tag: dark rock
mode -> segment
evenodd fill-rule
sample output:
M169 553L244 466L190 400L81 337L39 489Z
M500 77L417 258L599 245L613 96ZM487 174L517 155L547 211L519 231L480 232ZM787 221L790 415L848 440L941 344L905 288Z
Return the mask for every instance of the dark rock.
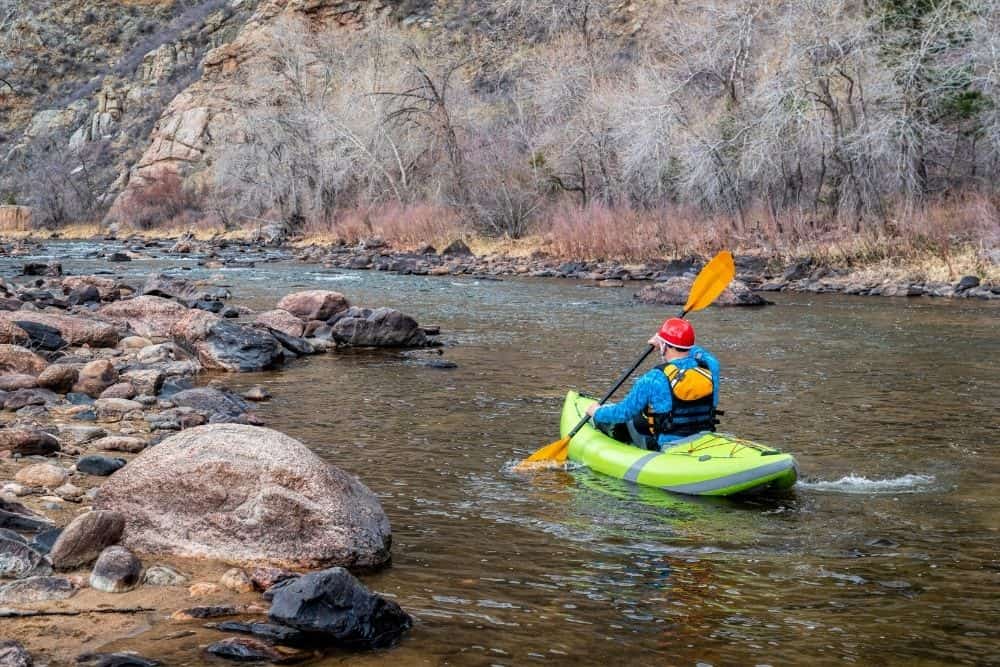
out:
M19 454L23 456L35 455L48 456L60 450L59 440L47 432L35 429L21 428L0 429L0 450L8 450L15 454ZM5 400L5 406L12 397L8 396Z
M213 643L206 648L206 652L225 659L243 662L263 661L274 662L284 662L288 657L265 643L251 638L235 637Z
M658 282L644 288L635 294L634 298L643 303L663 305L685 305L693 282L693 278L683 277L676 277L663 282ZM738 280L734 280L720 296L715 300L714 305L723 306L757 306L766 305L770 303L750 290L747 286Z
M264 600L269 602L273 600L274 596L285 587L302 575L298 575L280 580L265 589L261 595Z
M35 550L44 554L49 554L56 541L62 532L63 528L51 528L38 533L29 545Z
M107 255L106 258L108 262L130 262L131 258L128 254L121 252L112 252Z
M216 423L235 422L239 417L250 409L250 405L236 394L227 390L222 390L209 387L199 387L178 392L171 397L171 401L177 406L189 407L205 416L209 422Z
M95 399L92 397L80 392L71 392L66 394L66 400L73 405L92 405Z
M782 279L786 282L790 282L807 278L814 271L814 263L811 257L797 261L787 268L782 275Z
M22 536L18 533L12 530L4 528L0 528L0 538L12 540L21 542L26 544L28 543L27 539Z
M230 306L226 306L221 312L220 314L223 318L232 319L240 317L241 313L237 308Z
M78 370L76 366L62 363L50 365L38 375L38 386L60 393L65 393L69 392L77 381L78 377Z
M370 649L391 646L412 626L412 619L398 604L368 590L344 568L337 567L305 575L292 581L274 594L268 618L275 623L295 628L318 638L327 639L345 647L356 649Z
M466 243L460 239L456 239L450 243L439 253L443 256L466 257L474 257L474 255Z
M22 320L14 319L13 322L28 334L30 340L29 345L34 349L39 349L51 351L59 350L67 347L68 343L62 338L58 329L54 327L44 324L27 320Z
M955 291L960 292L980 286L980 279L975 276L969 275L961 278L955 286Z
M67 599L76 593L76 588L70 580L63 577L45 576L34 576L10 583L0 587L0 604L22 604L53 600Z
M457 368L459 366L454 362L441 359L426 359L416 362L421 365L430 368L442 370L453 369Z
M315 348L305 339L300 337L289 335L279 330L269 329L270 334L285 348L295 354L301 356L307 356L315 353Z
M304 634L297 630L283 626L266 623L245 623L234 621L228 621L218 624L217 629L226 632L237 632L247 634L251 634L271 642L288 645L302 644L305 638Z
M67 296L66 300L69 305L81 305L91 303L97 303L101 301L101 294L97 287L93 285L85 285L79 288L71 290Z
M196 300L188 303L189 307L214 313L220 313L226 306L223 302L219 301Z
M77 471L87 474L98 476L109 476L127 464L126 460L121 458L114 458L93 454L87 455L79 459L76 465Z
M122 652L115 653L90 653L82 654L76 658L77 664L89 667L156 667L162 663L155 660L143 657L137 654Z
M4 538L0 538L0 578L23 578L35 573L44 563L44 555L36 551L23 542Z
M19 642L12 640L0 640L0 664L4 667L33 667L33 661L30 655L26 650Z
M352 308L332 325L332 334L337 343L366 347L422 347L431 343L413 318L397 310L389 308L380 308L375 310Z
M0 498L0 527L12 530L26 532L38 532L52 528L52 523L44 517L30 510L22 504Z
M30 262L23 265L22 274L26 276L36 276L57 277L62 275L62 270L61 263L53 261L48 263L36 262Z
M179 610L172 615L180 619L205 619L223 617L236 615L240 613L240 609L232 605L202 605Z
M88 564L98 557L105 548L117 544L121 537L125 526L125 517L117 512L97 510L77 517L65 528L51 549L49 557L54 567L58 569L69 569Z
M26 406L51 406L59 402L59 397L55 393L46 389L36 388L34 389L20 389L10 392L4 397L3 402L4 408L8 410L15 411L20 410Z
M144 295L151 295L174 299L186 303L200 301L217 301L229 298L230 294L225 288L203 287L194 284L188 280L165 275L161 273L156 273L149 276L139 292Z
M122 593L133 589L139 583L142 568L140 560L126 548L119 546L110 546L103 550L98 558L90 577L90 586L98 590L110 593Z
M268 332L227 321L219 321L211 326L205 339L197 342L196 348L204 367L231 371L250 372L268 369L280 365L284 357L282 345Z

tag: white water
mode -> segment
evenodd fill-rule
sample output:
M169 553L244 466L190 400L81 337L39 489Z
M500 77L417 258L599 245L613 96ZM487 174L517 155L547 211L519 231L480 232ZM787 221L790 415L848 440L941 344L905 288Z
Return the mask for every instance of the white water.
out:
M899 477L886 479L869 479L863 476L851 474L834 481L818 480L799 481L797 487L808 490L852 494L914 493L926 490L935 480L934 475L908 474Z

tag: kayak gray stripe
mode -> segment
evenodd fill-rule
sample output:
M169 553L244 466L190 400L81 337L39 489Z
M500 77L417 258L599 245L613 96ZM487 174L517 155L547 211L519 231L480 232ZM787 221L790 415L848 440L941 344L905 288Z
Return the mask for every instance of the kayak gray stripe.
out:
M641 471L646 464L654 458L660 455L660 452L651 452L646 454L635 461L623 477L624 480L631 482L636 482Z
M697 483L673 486L663 486L662 489L674 492L690 494L700 494L726 488L738 484L750 481L789 469L795 464L792 460L784 460L724 477Z

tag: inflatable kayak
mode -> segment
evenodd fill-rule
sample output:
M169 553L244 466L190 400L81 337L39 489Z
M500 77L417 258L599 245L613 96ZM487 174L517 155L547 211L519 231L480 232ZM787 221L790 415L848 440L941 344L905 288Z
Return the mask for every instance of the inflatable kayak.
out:
M662 452L648 451L613 439L588 423L571 440L567 458L606 475L642 485L684 494L722 496L765 489L787 489L795 484L797 471L793 456L762 445L728 435L712 432L703 432L681 439ZM571 391L567 394L561 418L561 434L564 438L585 414L586 407L595 400Z

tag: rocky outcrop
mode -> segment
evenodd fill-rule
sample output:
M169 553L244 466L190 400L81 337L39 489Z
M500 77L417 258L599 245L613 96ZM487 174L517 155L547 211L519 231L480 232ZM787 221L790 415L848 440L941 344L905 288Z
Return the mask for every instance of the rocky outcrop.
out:
M338 343L355 346L372 347L422 347L430 344L426 335L413 318L397 310L389 308L368 309L355 307L350 309L334 322L331 333Z
M678 276L645 287L634 295L637 300L643 303L662 305L676 305L683 306L687 301L694 279L683 276ZM738 280L734 280L712 304L720 306L762 306L770 303L749 289L747 285Z
M186 430L139 454L130 464L107 480L95 501L99 508L121 512L126 518L124 543L139 552L216 559L236 564L290 567L321 567L335 565L367 568L382 565L388 560L391 540L389 523L375 495L353 477L325 463L298 441L273 430L221 423Z

